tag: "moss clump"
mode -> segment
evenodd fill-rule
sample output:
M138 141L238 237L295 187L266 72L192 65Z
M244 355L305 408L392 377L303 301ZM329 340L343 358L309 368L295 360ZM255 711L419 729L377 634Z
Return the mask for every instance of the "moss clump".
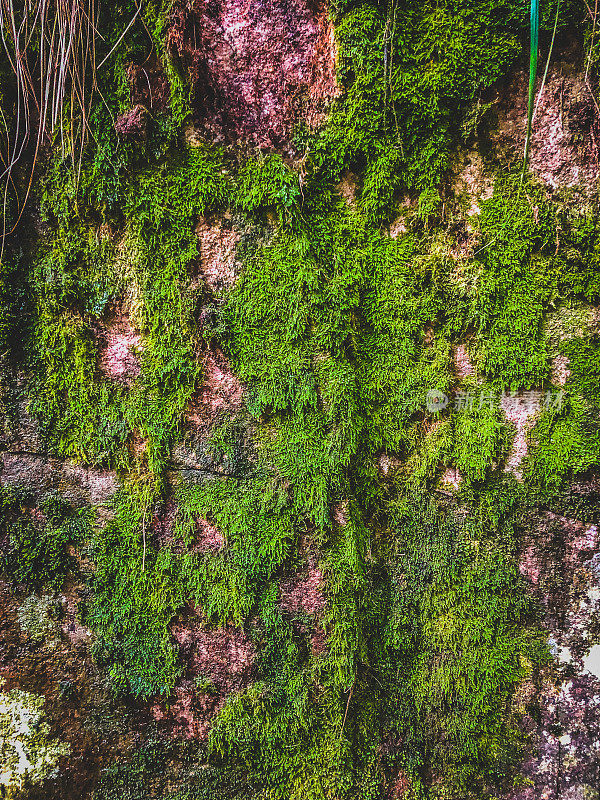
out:
M311 148L311 156L319 170L335 179L347 165L364 168L360 201L365 211L375 219L387 216L399 191L406 187L422 190L435 186L448 166L451 143L460 129L461 118L481 91L503 75L519 51L518 33L522 23L517 9L509 3L492 4L484 0L466 2L412 4L393 1L387 8L366 1L356 4L336 3L336 32L340 46L339 77L346 89L346 96L336 109Z
M476 359L478 368L502 390L512 390L542 386L549 370L547 347L542 332L543 314L557 295L559 270L550 255L555 248L556 222L554 211L544 203L540 194L519 189L516 179L497 186L492 198L482 204L480 221L482 240L478 261L481 266L476 294L472 302L470 316L476 328L478 345Z
M37 373L36 394L30 408L41 420L46 435L57 452L89 463L128 469L130 462L127 444L134 430L147 440L146 456L150 470L160 476L184 409L197 384L199 373L195 347L199 334L194 316L199 288L194 287L188 268L199 252L192 224L209 203L223 203L228 195L228 183L217 155L198 147L185 151L165 169L154 168L138 171L130 181L123 209L129 221L126 233L117 241L109 235L99 236L99 229L82 226L74 210L60 222L56 233L38 253L32 280L37 299L36 327L32 345ZM110 381L99 371L97 329L101 327L110 306L124 302L125 287L133 297L128 306L134 321L142 333L140 377L130 389Z
M468 483L483 482L507 454L511 439L508 427L500 412L499 396L488 388L483 388L478 392L473 392L473 399L456 413L454 437L454 461L462 478Z
M81 543L90 533L93 513L90 509L75 509L58 495L49 495L36 509L28 493L15 489L2 487L0 491L0 531L8 539L8 546L3 553L0 563L3 572L14 581L36 587L48 587L60 588L68 572L73 569L74 560L68 553L69 546Z
M40 247L36 261L32 281L37 307L30 357L36 370L34 394L29 408L41 421L42 430L55 452L62 456L69 456L102 466L112 466L129 433L124 407L125 391L120 387L110 386L103 380L98 368L97 341L92 328L92 320L102 315L114 292L109 283L109 266L114 255L110 241L96 238L91 232L75 224L71 229L61 230L49 245Z
M510 779L525 741L508 706L514 690L546 656L543 637L532 624L532 604L525 594L517 565L509 556L515 545L510 514L495 522L484 513L465 518L420 499L400 512L398 523L402 532L391 574L392 603L385 635L389 669L398 671L398 686L403 686L390 710L403 740L402 757L423 780L433 768L443 781L435 796L443 797L450 789L484 797Z
M94 645L94 654L100 664L107 669L116 691L124 693L130 691L139 696L146 697L159 693L168 694L180 673L176 652L169 635L168 624L175 612L185 601L184 586L179 578L180 567L173 553L168 550L158 552L150 540L150 525L153 513L154 486L146 481L141 480L124 486L119 497L115 518L98 532L92 544L92 554L97 566L90 580L95 594L86 614L86 623L94 629L98 637Z

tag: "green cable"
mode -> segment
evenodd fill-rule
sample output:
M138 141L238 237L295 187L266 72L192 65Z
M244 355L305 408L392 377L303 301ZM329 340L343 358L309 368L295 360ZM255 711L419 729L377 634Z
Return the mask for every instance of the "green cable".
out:
M539 26L539 0L531 0L530 15L530 62L529 85L528 106L527 127L523 166L521 181L523 180L528 160L530 146L532 121L533 116L535 92L535 85L537 72L538 52Z

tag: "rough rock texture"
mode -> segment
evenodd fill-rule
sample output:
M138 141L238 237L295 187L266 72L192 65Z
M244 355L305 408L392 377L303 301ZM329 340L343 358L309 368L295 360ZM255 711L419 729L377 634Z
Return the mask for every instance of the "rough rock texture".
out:
M21 487L28 490L36 500L52 491L58 491L70 503L76 506L92 505L96 506L111 500L119 484L115 471L90 468L65 459L60 459L49 455L40 433L37 421L27 411L28 402L24 390L26 377L21 374L5 382L5 404L8 400L10 411L3 419L3 426L0 432L0 486Z
M325 608L325 600L322 589L323 574L312 556L309 560L305 574L297 573L293 577L282 580L279 585L279 603L282 610L292 613L304 612L309 615L320 616Z
M453 490L459 490L462 481L462 477L459 470L455 467L448 467L444 472L441 478L441 483L444 488L449 488Z
M0 486L8 486L21 487L31 492L35 498L53 491L58 491L70 503L76 506L104 504L112 498L119 485L116 475L113 471L88 468L70 461L50 457L44 454L31 453L26 451L0 452Z
M218 475L236 476L251 455L251 431L247 423L243 431L236 429L232 445L232 452L216 452L211 443L211 436L220 426L236 419L242 413L243 386L232 372L228 360L218 348L207 350L203 356L203 381L189 403L184 416L185 425L184 436L172 447L170 481L175 485L180 477L193 483L202 483L205 479Z
M197 552L204 553L216 553L224 547L225 543L225 539L222 533L213 525L208 521L202 518L198 518L196 523L197 525L196 537L192 549Z
M153 113L167 110L171 92L168 79L156 54L153 51L143 63L131 62L127 67L127 78L129 85L131 97L131 102L133 107L140 105Z
M239 412L241 406L243 391L243 387L232 371L227 359L219 349L207 351L202 361L204 380L198 391L191 401L186 414L187 421L193 426L199 428L205 427L213 421L218 413L225 410L231 413Z
M61 763L61 775L30 800L89 797L101 768L114 759L124 759L154 732L171 739L206 740L212 720L230 695L250 685L255 675L256 647L246 631L238 627L210 628L198 607L186 606L170 624L170 634L179 651L184 671L170 696L137 703L117 701L109 690L107 677L90 656L93 634L79 619L87 589L71 575L57 594L44 594L0 581L0 676L7 681L2 691L34 692L45 699L50 736L72 748L70 761ZM168 17L167 47L192 83L194 125L183 134L190 144L205 139L290 153L293 122L316 125L339 90L335 76L336 45L325 8L305 0L175 0ZM513 800L597 800L600 783L600 676L598 636L600 632L600 544L597 519L579 519L543 508L533 510L523 532L521 571L539 605L555 660L523 688L518 699L533 744L524 770L532 784L513 794ZM251 427L244 415L244 388L211 333L219 323L219 304L241 271L236 249L243 235L229 212L197 219L198 257L189 269L202 298L197 320L204 348L198 355L203 376L184 413L179 436L169 454L166 485L172 488L183 479L194 485L242 475L252 454ZM552 194L571 190L588 201L595 195L598 170L599 111L586 81L553 66L536 112L530 166ZM29 488L35 501L54 490L76 506L107 504L120 486L115 472L89 468L49 455L36 422L27 412L24 375L18 375L4 393L11 398L0 440L0 485ZM277 607L284 619L307 635L314 655L327 653L326 582L317 557L311 552L300 569L277 572ZM458 152L448 195L461 201L465 216L448 252L452 280L463 289L472 278L462 269L477 249L476 219L483 201L490 197L494 175L477 148ZM124 306L113 309L96 330L99 373L116 387L131 386L139 376L142 340ZM145 139L154 114L167 109L171 89L158 59L126 66L132 107L115 121L121 138ZM517 73L494 102L499 127L492 135L493 159L513 163L522 146L527 92L523 73ZM519 479L529 432L540 409L539 393L503 398L501 410L516 430L506 469ZM150 545L180 553L184 545L176 540L177 503L172 497L153 509L147 532ZM206 518L197 517L190 550L204 556L227 550L226 536ZM470 330L452 352L453 376L459 381L478 378L469 356ZM406 464L399 455L380 451L376 457L378 477L391 483ZM406 197L400 215L387 229L394 239L407 232L416 201ZM440 491L453 498L464 482L460 472L451 465L440 474ZM345 171L336 190L354 210L359 182L354 172ZM216 452L210 438L222 425L237 425L229 453ZM571 376L567 358L554 356L551 381L563 387ZM598 478L572 486L571 493L598 500ZM407 776L398 771L388 796L399 799L411 791ZM342 502L333 507L333 517L340 529L349 524L349 505ZM433 326L426 325L422 337L429 348L435 343ZM146 443L135 433L131 447L141 455ZM401 742L383 743L392 754Z
M130 110L119 116L115 122L115 130L121 136L128 136L134 138L145 138L147 132L148 114L147 109L139 103Z
M285 616L290 619L296 630L309 633L310 648L313 655L320 656L326 653L328 648L327 633L323 618L326 607L326 601L324 591L324 576L313 553L308 553L306 567L302 570L298 570L294 575L285 577L280 580L278 593L279 607ZM341 513L337 517L341 519Z
M565 356L559 355L552 359L552 381L555 386L564 386L566 383L571 373L569 366L569 359Z
M548 632L553 662L541 675L538 683L524 687L525 729L532 735L533 751L523 771L532 784L513 796L519 800L553 800L558 797L574 800L595 800L600 782L600 753L597 745L600 740L600 663L597 646L591 643L598 633L600 622L600 542L597 522L583 522L546 511L529 519L530 527L525 536L521 569L542 609L544 625ZM596 479L573 487L572 491L582 497L597 503L599 484Z
M172 623L171 630L174 639L179 646L181 658L185 665L183 677L174 690L174 697L167 703L155 702L151 709L154 719L161 723L168 736L203 739L207 736L212 717L222 708L227 697L231 692L238 691L250 683L254 654L254 649L248 637L239 628L229 627L218 629L209 629L204 623L198 610L192 608Z
M167 46L190 76L197 125L219 139L228 140L242 137L264 149L281 148L287 144L293 120L302 115L310 126L321 120L328 101L338 93L335 75L335 47L332 27L323 8L316 7L306 0L294 0L290 3L279 0L236 0L230 3L219 0L177 1L171 9Z
M108 760L132 751L140 737L151 732L152 718L147 711L130 707L116 700L107 680L90 656L88 642L72 636L71 625L72 589L57 595L58 615L52 623L55 631L41 642L32 638L19 624L19 611L26 597L24 592L0 579L0 679L6 680L1 692L10 692L17 689L44 698L44 723L48 725L46 737L50 741L63 743L70 748L69 759L61 758L59 775L38 787L32 787L27 795L28 800L61 800L67 797L79 798L87 796L97 781L100 769Z
M337 190L351 208L356 205L356 200L358 191L358 187L356 175L355 175L349 171L345 171L342 176L341 180L337 187Z
M460 344L455 348L454 355L454 371L457 378L463 379L469 377L474 377L476 374L475 368L471 361L465 344Z
M97 333L98 341L99 367L102 373L110 379L129 386L140 373L140 365L138 352L141 347L141 337L139 333L133 326L128 315L120 310L116 310Z
M484 160L476 148L472 150L460 150L457 154L451 175L451 185L453 193L465 203L467 216L476 216L480 211L480 202L490 198L493 193L493 176L485 168Z
M536 110L532 125L530 168L551 190L575 190L586 199L596 195L599 170L598 152L600 111L590 86L579 73L574 73L571 65L557 64L550 70L543 90L540 95L541 76L536 87ZM527 75L519 72L507 88L499 104L499 128L492 138L501 156L507 161L513 161L524 147L527 103Z
M508 421L515 426L516 432L508 458L504 469L511 472L518 478L522 477L520 466L527 452L527 435L533 426L541 405L541 392L531 391L516 395L504 395L501 400L501 408Z
M154 543L159 549L168 547L179 553L183 552L185 548L182 542L176 539L176 522L179 510L176 502L170 499L154 509L154 513L149 528ZM216 527L207 520L198 516L195 520L195 528L190 550L199 553L216 553L225 546L225 537Z
M97 505L107 502L115 493L119 485L116 475L113 471L93 469L72 462L34 453L20 452L0 453L0 486L19 486L29 490L37 497L52 491L59 491L67 501L76 506Z
M126 75L130 93L131 108L119 116L115 121L116 132L122 137L128 137L132 139L145 139L150 125L152 116L168 110L171 93L168 79L156 53L152 52L143 63L130 62L126 68Z
M217 295L224 290L231 288L239 271L239 266L235 257L235 249L239 239L238 235L231 226L231 221L226 218L222 221L209 219L203 217L197 222L196 231L199 240L200 258L200 270L202 278L213 295Z

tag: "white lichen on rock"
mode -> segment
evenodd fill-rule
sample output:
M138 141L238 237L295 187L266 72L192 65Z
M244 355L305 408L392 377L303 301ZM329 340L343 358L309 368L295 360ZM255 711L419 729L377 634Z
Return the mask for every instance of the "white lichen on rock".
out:
M25 600L18 610L18 619L20 627L29 637L32 642L40 643L46 640L50 642L55 641L58 637L57 617L59 612L59 606L56 598L50 595L39 597L33 592Z
M0 787L4 787L5 796L11 798L28 784L39 784L45 779L58 776L58 758L70 754L70 745L61 742L53 741L48 738L50 731L49 725L45 722L43 713L44 697L17 689L6 692L0 692ZM0 678L0 689L6 682Z

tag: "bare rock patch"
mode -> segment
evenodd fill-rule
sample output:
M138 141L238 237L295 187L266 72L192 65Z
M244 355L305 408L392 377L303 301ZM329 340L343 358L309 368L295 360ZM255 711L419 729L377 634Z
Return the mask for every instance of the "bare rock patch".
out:
M187 422L197 428L209 427L221 411L236 413L241 409L244 387L232 371L228 360L219 349L206 351L203 361L204 380L198 391L192 398L185 415Z
M529 167L552 191L560 189L574 189L586 198L596 195L599 167L597 143L599 139L600 123L596 101L582 74L570 74L567 79L561 72L560 65L555 65L550 71L544 88L540 96L541 77L536 86L536 109L532 125L532 134ZM493 138L501 156L508 161L522 157L525 139L527 104L527 77L523 71L514 77L499 105L499 128Z
M141 347L141 335L133 326L128 315L122 311L118 311L101 326L98 334L99 346L99 368L104 375L112 380L129 386L139 375L141 370L139 357L138 353Z
M512 472L518 479L522 478L521 464L528 451L527 435L533 426L541 408L540 393L533 391L524 392L519 395L504 395L501 399L501 407L506 419L516 427L516 433L505 467L505 471Z
M339 92L335 75L336 50L333 27L327 16L327 9L308 0L235 0L226 3L222 0L176 0L171 9L166 43L169 51L187 73L191 82L196 124L215 140L230 141L245 139L263 149L284 149L289 140L293 123L303 118L310 127L320 124L328 104Z
M230 626L224 628L212 629L206 626L196 611L192 610L172 623L171 632L180 649L180 653L185 665L184 674L169 701L168 705L158 700L152 706L152 715L157 722L164 723L169 735L174 738L206 739L212 719L223 706L228 695L244 688L250 683L254 658L254 648L250 640L241 629Z
M240 236L232 229L225 226L222 221L208 219L202 216L196 226L196 234L199 240L200 256L200 269L202 277L213 294L217 294L232 287L236 279L239 268L235 258L235 249Z
M291 613L303 612L307 614L319 616L325 610L325 600L323 592L323 574L315 560L311 557L306 571L282 580L279 585L279 604L282 609Z

